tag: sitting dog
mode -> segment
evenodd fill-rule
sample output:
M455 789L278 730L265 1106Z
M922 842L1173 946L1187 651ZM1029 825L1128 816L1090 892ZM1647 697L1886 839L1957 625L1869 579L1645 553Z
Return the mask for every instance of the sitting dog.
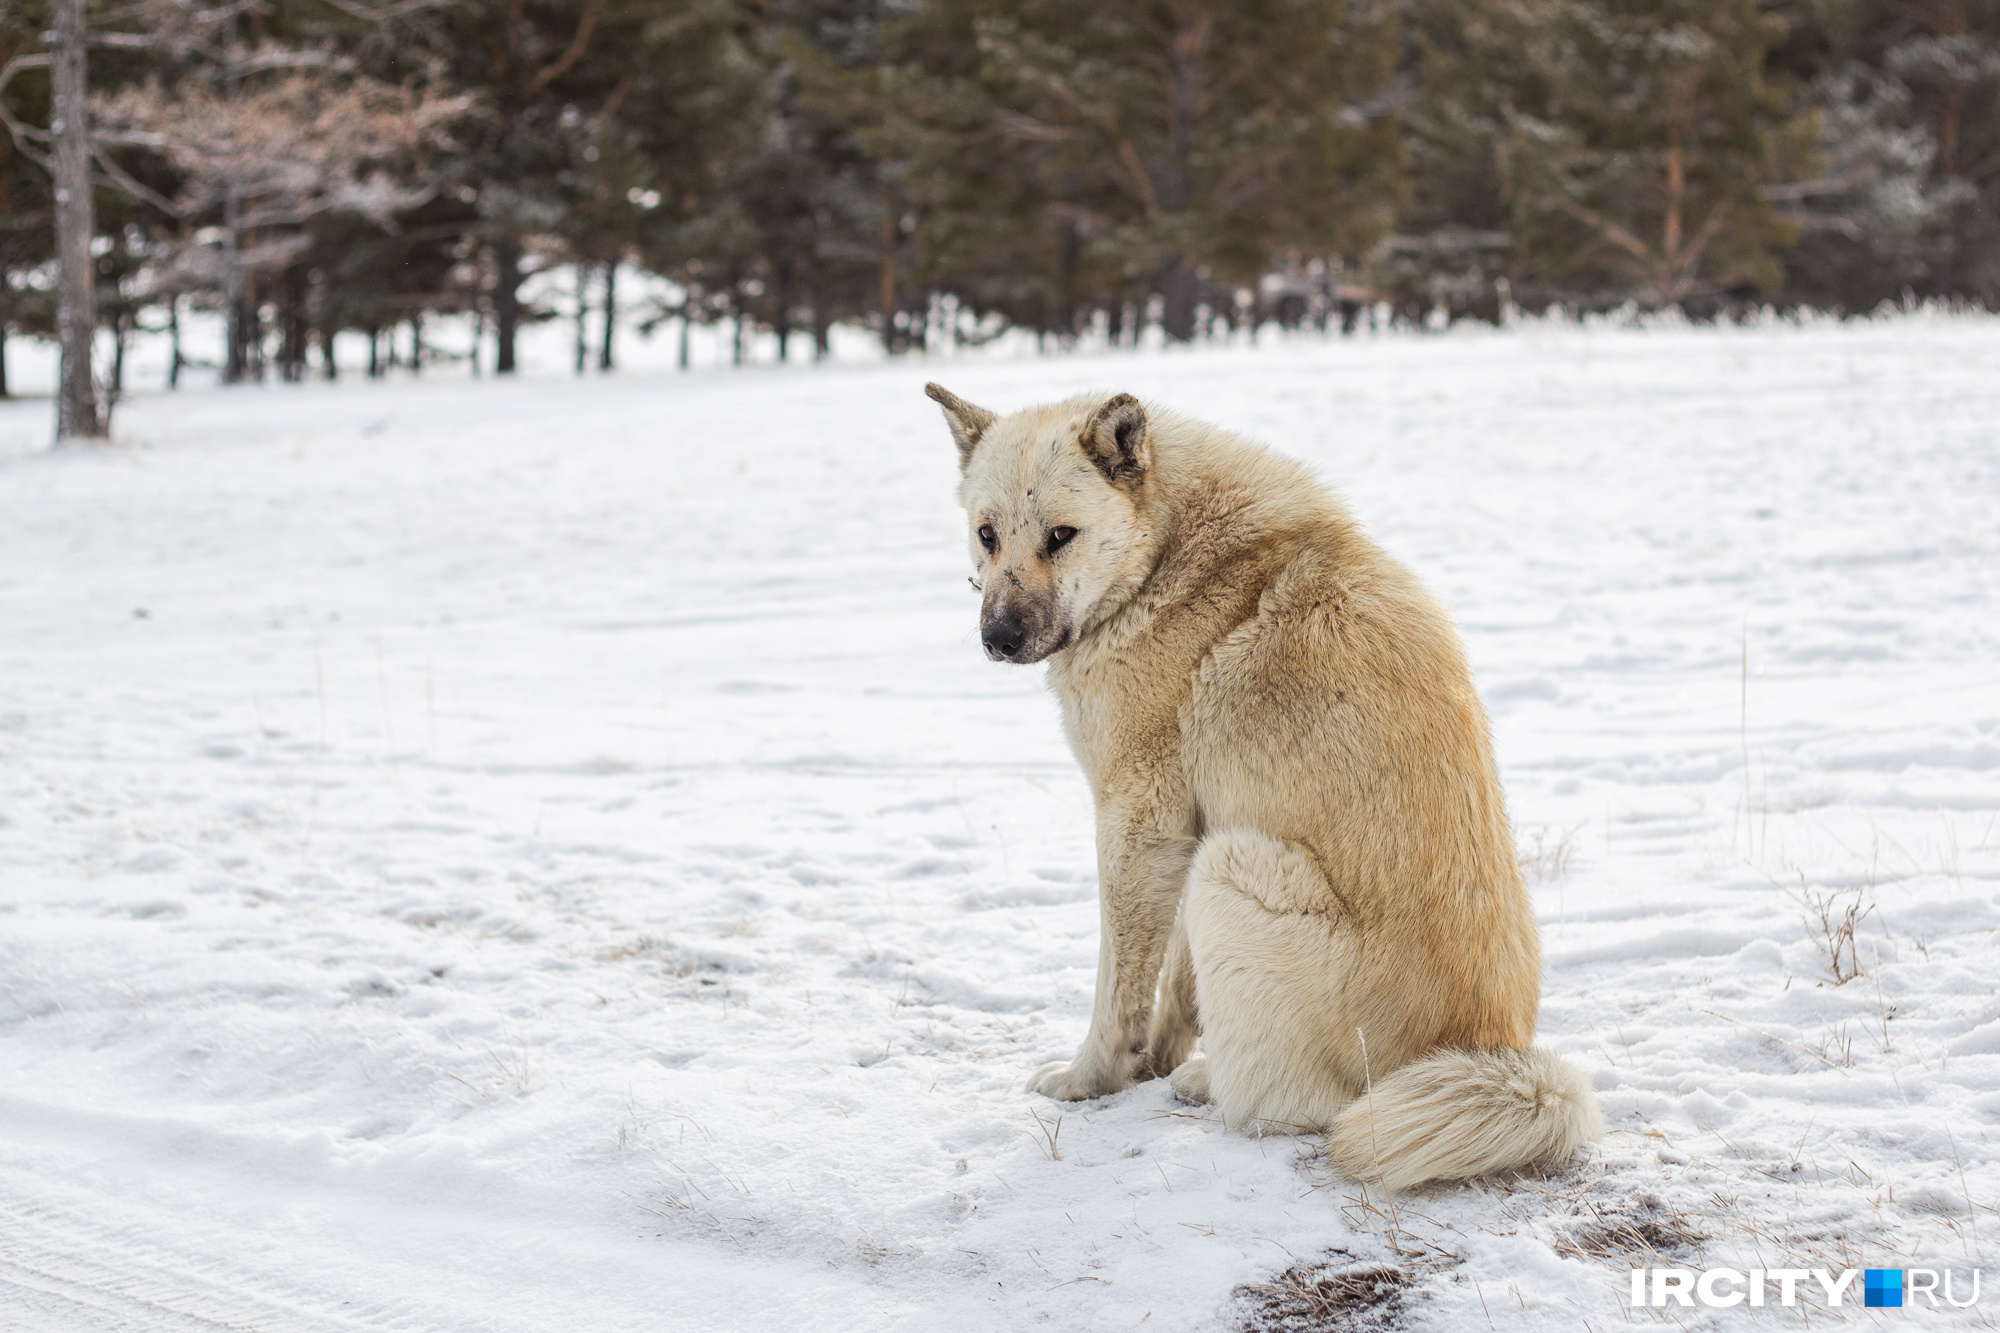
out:
M1539 998L1539 948L1478 696L1449 615L1301 465L1224 431L1117 396L1086 395L1001 417L930 384L958 448L987 656L998 662L1047 663L1068 740L1095 794L1102 930L1091 1025L1076 1058L1037 1070L1028 1088L1065 1101L1097 1096L1164 1074L1183 1100L1216 1105L1226 1125L1252 1133L1324 1132L1338 1168L1391 1189L1565 1159L1603 1125L1585 1076L1533 1041Z

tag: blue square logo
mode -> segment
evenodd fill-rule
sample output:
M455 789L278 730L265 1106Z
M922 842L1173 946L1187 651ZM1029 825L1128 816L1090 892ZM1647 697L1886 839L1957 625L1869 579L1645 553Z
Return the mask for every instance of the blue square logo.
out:
M1864 1307L1901 1307L1903 1303L1903 1270L1889 1269L1866 1269L1864 1273Z

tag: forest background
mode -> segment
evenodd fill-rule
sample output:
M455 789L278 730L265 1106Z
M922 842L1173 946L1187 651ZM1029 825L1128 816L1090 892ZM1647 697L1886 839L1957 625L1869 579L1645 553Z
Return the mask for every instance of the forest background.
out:
M1182 341L1271 324L1330 331L1385 317L1422 325L1527 312L1676 308L1700 320L1773 305L1856 313L1911 299L2000 306L2000 0L937 0L4 0L0 34L0 395L7 338L55 338L59 319L53 85L66 7L87 57L90 244L102 400L123 390L123 348L141 330L174 336L170 383L191 360L177 336L190 311L221 316L225 381L336 375L335 335L365 334L370 373L452 356L424 342L425 320L451 314L473 321L473 369L510 373L525 323L576 315L576 366L610 368L615 327L687 331L704 323L775 334L781 358L824 355L834 324L869 328L891 354L1029 329L1048 343ZM577 310L526 300L524 281L571 265ZM664 278L620 303L619 272ZM593 308L600 337L586 347L581 308Z

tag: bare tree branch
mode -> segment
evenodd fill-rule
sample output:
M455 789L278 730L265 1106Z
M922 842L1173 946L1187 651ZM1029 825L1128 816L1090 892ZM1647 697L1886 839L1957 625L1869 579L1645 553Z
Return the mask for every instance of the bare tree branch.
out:
M46 169L51 169L53 159L37 145L52 143L51 132L27 124L14 115L3 99L5 90L17 73L24 69L49 67L52 61L51 53L43 52L15 56L0 68L0 122L4 122L18 150L32 161Z
M1074 91L1057 75L1051 74L1044 80L1050 92L1111 139L1119 161L1130 178L1134 191L1149 219L1157 219L1162 211L1153 183L1130 139L1122 132L1115 114L1108 109L1094 106Z
M179 198L169 201L123 172L101 152L99 160L121 187L184 218L233 197L243 208L232 221L236 232L296 225L331 212L350 212L391 228L394 215L434 198L436 182L406 180L414 165L455 147L450 129L473 108L470 97L448 98L367 80L329 80L319 69L294 67L277 79L228 97L199 79L166 89L156 84L129 87L97 100L98 146L141 146L162 155L184 181Z
M133 178L116 163L103 143L94 136L91 148L93 157L104 174L119 188L175 217L183 216L183 209L179 204Z
M533 96L574 66L583 54L602 8L602 0L588 0L573 39L569 47L555 62L541 70L530 84L529 95Z
M1649 263L1653 257L1650 247L1632 233L1580 202L1566 197L1558 200L1558 205L1572 216L1597 230L1608 240L1644 263Z

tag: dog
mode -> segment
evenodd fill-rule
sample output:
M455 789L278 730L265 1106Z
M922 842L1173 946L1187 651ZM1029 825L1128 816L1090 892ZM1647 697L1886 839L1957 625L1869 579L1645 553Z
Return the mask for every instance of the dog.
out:
M1091 1025L1074 1059L1040 1067L1027 1087L1062 1101L1096 1097L1163 1075L1182 1100L1215 1105L1225 1125L1251 1133L1322 1133L1340 1170L1393 1190L1561 1160L1604 1132L1594 1093L1581 1072L1532 1042L1539 1001L1539 939L1510 832L1483 708L1449 614L1300 464L1219 428L1143 405L1130 394L1086 395L1000 417L931 383L959 456L984 651L994 662L1046 663L1067 738L1095 796L1101 928Z

